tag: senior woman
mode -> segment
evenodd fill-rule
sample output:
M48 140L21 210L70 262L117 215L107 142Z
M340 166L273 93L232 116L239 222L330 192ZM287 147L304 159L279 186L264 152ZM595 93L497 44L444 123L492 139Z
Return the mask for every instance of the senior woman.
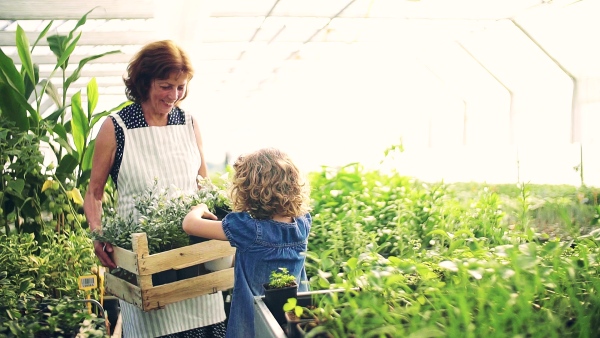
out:
M141 194L153 184L156 177L160 188L176 188L182 191L192 192L198 189L197 176L207 177L207 168L204 159L201 135L197 121L177 106L187 95L187 86L193 75L193 69L186 53L171 40L148 43L136 54L127 67L127 74L124 78L126 97L134 103L111 115L103 123L97 136L89 187L85 195L84 210L91 231L101 229L102 197L109 174L118 191L118 214L125 217L132 215L134 220L138 219L133 197ZM119 301L123 320L123 337L211 337L224 337L226 316L221 291L168 305L163 309L146 312L127 302ZM112 252L111 244L94 241L95 252L102 265L111 268L117 267L106 252Z

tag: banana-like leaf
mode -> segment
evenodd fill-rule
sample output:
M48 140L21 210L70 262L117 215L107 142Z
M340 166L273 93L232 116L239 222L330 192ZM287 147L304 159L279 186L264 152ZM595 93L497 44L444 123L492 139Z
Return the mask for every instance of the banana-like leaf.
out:
M74 171L77 167L79 163L78 160L79 154L75 153L73 154L67 154L61 159L59 164L56 170L56 174L62 176L61 174L66 174L67 175L73 173Z
M71 149L71 146L68 144L67 133L63 125L61 124L56 124L53 128L52 126L52 131L59 136L59 137L60 138L55 141L58 142L61 140L65 140L66 146L69 148L67 149ZM62 143L61 146L64 146Z
M49 47L56 57L59 58L64 52L67 39L67 37L66 36L55 34L57 35L52 35L47 37L47 41L49 45Z
M93 155L95 147L95 140L90 141L90 142L87 147L81 163L81 167L82 171L91 170L92 164Z
M81 92L79 91L71 97L71 110L72 114L71 123L71 131L74 143L78 153L83 157L85 144L87 138L88 132L88 121L82 107L81 98ZM82 159L78 158L78 162Z
M34 43L31 47L31 52L33 52L33 50L37 44L47 33L51 27L54 21L55 20L51 20L49 23L39 35Z
M2 98L0 101L0 109L7 118L15 122L17 127L21 130L29 130L30 126L27 111L29 111L34 122L39 120L39 114L31 106L27 101L25 95L25 86L23 78L15 66L13 61L0 48L0 93L2 93Z
M133 103L132 101L125 101L118 106L111 109L107 111L104 111L100 113L93 115L92 119L90 123L90 129L102 118L109 115L109 114L113 112L122 110L124 108Z
M49 122L53 124L57 124L55 123L57 122L59 117L62 116L66 108L64 107L62 107L51 114L44 119L44 121ZM64 128L61 124L60 126L64 131Z
M35 83L34 71L33 68L33 63L30 52L30 45L27 37L24 31L20 25L17 25L16 36L16 45L19 56L24 70L29 79L33 83Z
M13 87L15 91L23 95L25 91L25 86L22 77L11 58L6 55L0 47L0 81L4 81L12 87Z
M41 81L40 80L40 84L45 87L45 93L51 98L53 102L57 107L61 107L62 103L61 96L60 92L58 91L56 87L51 81L45 79Z
M98 88L97 84L96 79L94 76L89 82L87 86L87 101L88 105L87 116L87 121L91 120L91 118L95 109L97 105L98 99Z
M33 64L34 74L34 82L31 82L30 78L25 76L24 80L25 90L24 96L31 99L31 95L35 89L36 85L39 81L39 65L35 64ZM37 94L35 100L37 101Z
M63 69L66 69L68 65L68 59L69 59L77 44L81 36L80 32L77 37L72 41L69 44L65 49L62 55L60 56L54 69L58 69L59 67ZM69 88L65 86L65 91Z
M95 55L85 58L80 61L78 66L73 72L67 79L65 82L64 87L67 88L74 82L79 79L80 75L82 69L89 61L97 59L106 55L120 53L122 52L119 50L114 50L112 51L106 52L101 54Z
M29 120L27 115L26 110L23 106L19 104L18 98L21 94L16 93L11 87L0 79L0 92L3 93L0 102L0 111L2 115L7 117L9 120L13 121L20 130L23 131L29 130Z
M75 31L80 27L86 23L87 19L87 15L88 15L94 10L101 6L96 6L82 16L79 20L75 26L70 32L68 38L68 40L71 40Z

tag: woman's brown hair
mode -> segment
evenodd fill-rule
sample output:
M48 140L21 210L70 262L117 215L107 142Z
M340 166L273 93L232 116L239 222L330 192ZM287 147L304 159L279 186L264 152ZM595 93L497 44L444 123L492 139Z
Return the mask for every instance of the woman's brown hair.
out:
M233 211L247 211L254 219L269 219L276 215L295 217L303 215L310 210L308 184L304 181L298 168L284 152L273 148L265 148L247 155L240 156L233 166L234 171L231 192L232 207Z
M123 78L126 87L125 92L128 99L137 103L141 103L147 100L149 96L149 91L153 80L158 79L168 79L172 73L187 76L188 82L193 76L194 72L189 57L186 52L170 40L163 40L150 43L144 46L131 60L127 68L127 76ZM188 93L187 89L180 100L184 100Z

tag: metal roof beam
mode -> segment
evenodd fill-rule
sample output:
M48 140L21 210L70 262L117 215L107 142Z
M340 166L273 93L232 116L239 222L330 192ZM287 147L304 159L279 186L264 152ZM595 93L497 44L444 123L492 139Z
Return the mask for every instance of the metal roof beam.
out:
M74 0L31 0L7 1L0 1L0 20L78 20L86 13L92 9L95 8L87 17L89 19L146 19L154 17L154 0L96 0L86 1Z
M124 46L133 45L143 45L149 42L155 41L157 37L154 32L138 31L130 31L116 34L115 32L84 32L79 40L77 44L79 46L92 45L120 45ZM16 46L16 36L15 32L9 31L0 31L0 46ZM34 42L38 37L40 32L26 32L26 35L29 41ZM48 46L47 39L43 38L38 42L37 46Z

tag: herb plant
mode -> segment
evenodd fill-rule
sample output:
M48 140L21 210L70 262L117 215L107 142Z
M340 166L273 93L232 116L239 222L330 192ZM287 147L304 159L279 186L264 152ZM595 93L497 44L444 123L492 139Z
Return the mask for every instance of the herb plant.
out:
M102 229L91 233L92 239L110 243L125 249L132 249L131 237L132 233L146 233L150 254L167 251L189 245L189 235L182 230L182 222L185 217L192 207L204 202L212 212L216 206L227 206L226 195L222 188L204 181L203 188L192 194L178 194L173 198L173 191L158 188L158 181L156 180L153 186L148 189L144 194L136 197L135 204L139 217L135 220L131 217L124 218L111 210L104 217Z
M282 288L296 285L296 281L295 276L290 274L287 268L281 267L271 272L269 281L267 286L271 289Z

